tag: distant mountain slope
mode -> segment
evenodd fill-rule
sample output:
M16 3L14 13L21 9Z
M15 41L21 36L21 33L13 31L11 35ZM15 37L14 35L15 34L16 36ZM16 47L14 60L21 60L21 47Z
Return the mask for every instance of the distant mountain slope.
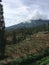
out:
M25 28L32 27L33 27L44 24L45 22L45 24L49 23L49 20L44 20L38 19L40 20L30 20L30 22L27 22L27 20L24 24L23 22L12 26L6 28L6 30L13 30L18 28L27 27Z

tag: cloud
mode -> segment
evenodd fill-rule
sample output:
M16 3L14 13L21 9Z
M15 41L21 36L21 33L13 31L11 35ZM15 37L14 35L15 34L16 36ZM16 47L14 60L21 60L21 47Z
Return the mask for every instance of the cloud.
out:
M5 23L6 27L16 24L18 24L18 23L26 21L32 19L40 19L38 18L44 19L48 19L49 17L49 0L3 0L3 4L4 12Z
M44 13L43 15L43 12L39 12L41 11L35 9L28 17L29 18L33 20L34 20L38 19L36 20L41 19L47 19L47 17Z

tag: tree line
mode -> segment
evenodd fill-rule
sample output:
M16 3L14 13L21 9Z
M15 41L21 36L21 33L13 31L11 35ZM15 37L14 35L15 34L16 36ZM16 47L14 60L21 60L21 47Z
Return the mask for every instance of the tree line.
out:
M49 23L47 24L45 24L34 27L27 28L25 27L26 28L21 28L8 32L7 35L9 35L9 33L12 37L12 43L14 44L18 43L23 40L25 40L28 35L29 37L34 34L40 32L45 32L47 33L45 34L49 33ZM47 31L48 32L46 32L46 31Z

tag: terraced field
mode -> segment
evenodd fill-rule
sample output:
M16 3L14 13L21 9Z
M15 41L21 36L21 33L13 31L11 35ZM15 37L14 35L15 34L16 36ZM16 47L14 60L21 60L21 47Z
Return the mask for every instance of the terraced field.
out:
M37 52L42 52L46 49L49 49L49 34L33 34L35 35L31 35L31 37L32 38L28 37L24 40L17 44L13 44L9 45L6 46L6 52L10 57L14 58L20 56L22 56L26 54L33 54Z
M36 54L38 55L34 54L36 55L30 55L28 56L26 55L13 60L9 65L15 65L13 64L17 65L15 64L20 65L49 65L49 56L44 57L44 55L40 55ZM41 57L40 58L40 56L41 56Z
M15 62L15 65L16 65L16 63L18 63L17 65L49 65L49 34L35 34L28 37L26 37L26 39L17 44L11 44L11 45L8 45L6 46L6 53L5 54L8 55L8 58L3 60L2 64L1 65L4 64L4 65L7 65L8 64L8 65L14 65ZM36 55L38 53L38 55ZM34 55L35 54L35 55ZM28 55L29 55L29 56ZM29 59L29 60L28 60Z

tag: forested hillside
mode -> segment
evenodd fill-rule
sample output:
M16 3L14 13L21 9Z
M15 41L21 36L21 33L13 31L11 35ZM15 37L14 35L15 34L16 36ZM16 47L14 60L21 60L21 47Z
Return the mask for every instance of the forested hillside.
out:
M7 57L3 60L0 61L0 64L3 65L17 65L15 64L20 65L42 65L47 64L45 65L49 64L49 22L46 26L45 24L40 26L28 28L24 28L18 29L11 31L6 31L6 41L7 45L6 46L6 50L5 54Z

